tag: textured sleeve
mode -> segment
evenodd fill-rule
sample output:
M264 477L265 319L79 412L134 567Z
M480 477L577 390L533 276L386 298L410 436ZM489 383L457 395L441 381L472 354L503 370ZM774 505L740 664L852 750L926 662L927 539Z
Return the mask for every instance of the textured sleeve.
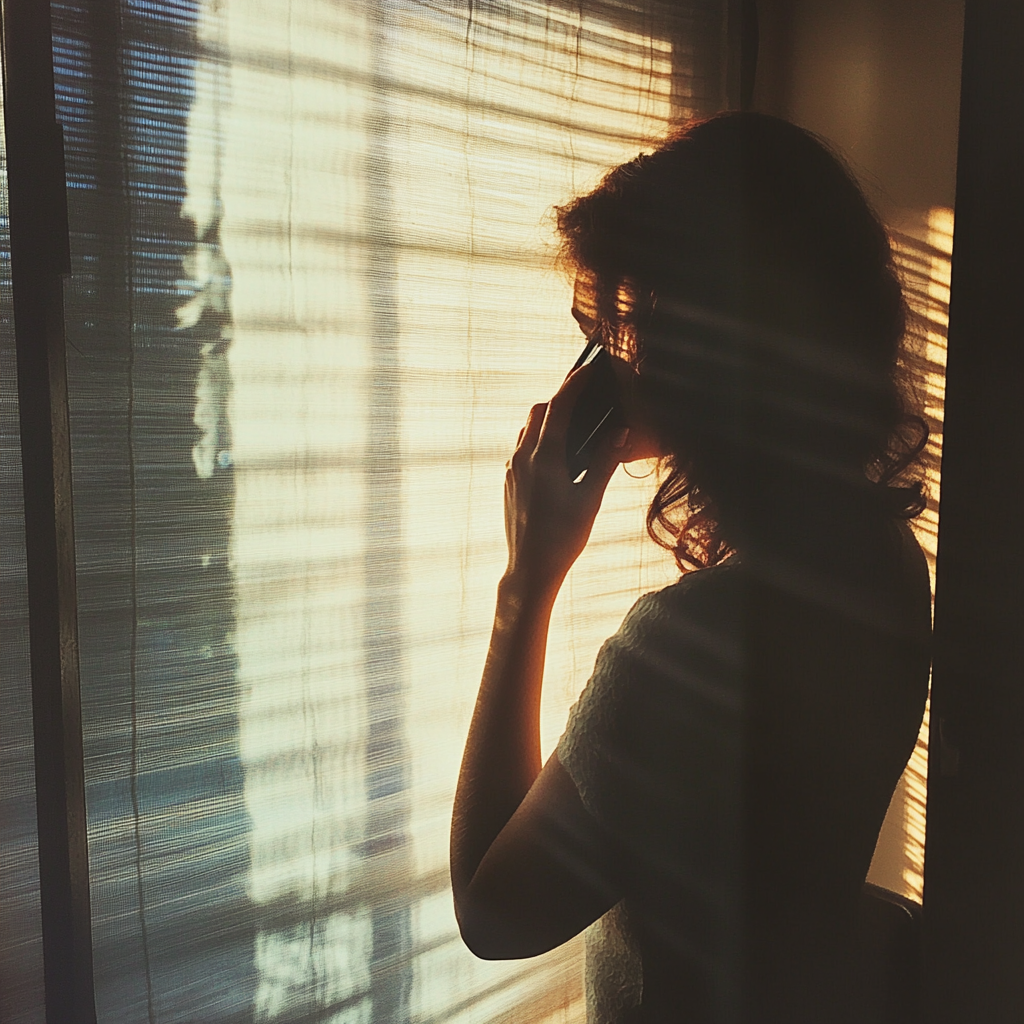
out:
M635 604L618 632L602 646L589 682L569 714L568 724L557 748L559 760L575 784L585 809L598 821L608 826L616 816L616 804L625 798L622 771L623 762L630 758L622 725L630 700L634 674L633 661L638 628L652 611L653 595L648 595ZM588 1024L630 1024L639 1020L643 975L640 950L630 926L625 902L619 903L587 930L585 986Z
M623 726L634 683L637 647L647 619L655 615L658 595L648 593L631 608L619 630L600 649L591 678L570 711L566 728L557 746L558 759L575 784L584 807L599 821L608 822L611 802L621 797L623 771L632 759L632 752L627 749L628 739Z
M591 679L572 710L557 751L588 812L613 836L622 859L625 903L603 919L588 939L588 1019L605 1024L635 1022L643 983L638 947L630 939L632 914L650 931L677 936L687 951L671 961L686 972L687 983L725 1007L734 997L743 929L738 895L742 890L743 731L744 707L743 578L739 568L726 564L690 573L674 585L640 599L599 653Z
M653 829L652 818L666 816L705 831L725 800L733 801L742 732L741 631L736 573L725 565L689 574L673 586L641 598L627 615L620 629L602 646L591 678L571 712L557 749L559 760L573 780L586 810L620 836Z

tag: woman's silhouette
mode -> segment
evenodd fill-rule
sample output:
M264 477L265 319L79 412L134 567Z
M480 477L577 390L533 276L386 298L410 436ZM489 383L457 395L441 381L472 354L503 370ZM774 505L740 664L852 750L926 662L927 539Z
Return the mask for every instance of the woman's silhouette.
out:
M920 487L899 485L924 443L923 424L908 415L897 373L905 310L886 234L846 170L813 136L779 119L743 112L686 125L655 150L611 171L595 191L558 210L565 257L578 276L574 316L613 353L628 428L607 437L582 481L572 484L565 470L565 432L574 405L592 370L575 371L549 403L533 407L508 467L505 501L509 564L499 588L493 636L460 776L452 829L452 876L463 939L482 958L519 958L549 950L602 917L588 941L588 1012L593 1022L859 1021L855 921L861 890L888 802L914 745L926 700L931 604L925 561L905 521L922 509ZM647 516L651 536L676 553L680 582L640 600L604 646L555 754L541 767L538 717L547 625L560 584L586 542L608 480L619 462L650 454L661 456L662 482Z

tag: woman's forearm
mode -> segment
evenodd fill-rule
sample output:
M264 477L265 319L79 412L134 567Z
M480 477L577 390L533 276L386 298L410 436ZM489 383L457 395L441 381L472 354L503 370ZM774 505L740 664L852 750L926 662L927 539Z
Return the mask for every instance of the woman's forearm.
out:
M451 864L456 910L462 924L468 889L486 854L520 806L540 772L539 710L547 635L552 607L562 581L586 544L607 484L620 458L628 432L606 440L579 484L570 479L566 462L566 437L572 411L594 369L592 364L572 372L549 404L534 405L507 466L505 481L505 525L510 567L499 585L494 628L458 782L452 823Z
M559 587L549 584L540 587L514 574L504 576L499 585L494 627L461 768L454 806L451 842L451 869L456 908L488 849L520 805L541 769L539 714L545 654L550 614Z

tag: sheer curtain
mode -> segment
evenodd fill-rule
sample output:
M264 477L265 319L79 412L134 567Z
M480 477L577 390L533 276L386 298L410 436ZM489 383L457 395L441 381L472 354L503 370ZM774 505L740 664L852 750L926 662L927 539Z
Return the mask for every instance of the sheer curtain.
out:
M97 997L101 1022L570 1021L583 1015L578 942L526 964L477 962L458 941L447 882L447 830L457 766L482 663L503 548L501 499L504 464L529 405L555 390L583 341L568 313L572 284L554 270L551 209L663 132L668 119L728 106L727 2L411 2L78 0L53 6L58 102L67 140L74 269L67 294ZM555 614L543 717L544 746L552 747L600 646L638 594L672 577L671 565L643 540L643 503L654 481L619 478Z

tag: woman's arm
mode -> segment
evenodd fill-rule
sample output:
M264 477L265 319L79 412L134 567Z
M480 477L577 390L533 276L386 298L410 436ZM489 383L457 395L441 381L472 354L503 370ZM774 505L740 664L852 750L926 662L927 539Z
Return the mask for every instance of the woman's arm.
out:
M551 949L578 933L616 902L612 844L583 807L574 784L554 755L541 769L539 737L539 707L547 625L553 596L526 594L510 576L499 585L498 609L489 653L462 764L452 824L451 868L457 915L464 940L477 955L489 959L523 958Z
M488 849L517 810L541 770L539 734L539 709L548 625L556 591L531 590L527 581L508 573L499 584L496 613L487 660L465 749L456 796L452 827L451 866L457 909Z
M564 439L570 413L587 375L586 369L573 374L548 406L534 406L507 470L505 504L509 567L499 586L494 628L461 769L452 823L451 865L456 911L465 940L476 953L489 958L529 956L565 941L617 901L609 880L612 857L609 843L580 802L573 783L554 757L540 769L539 712L547 633L552 608L565 575L585 545L609 478L624 454L625 436L609 440L580 484L567 480Z

